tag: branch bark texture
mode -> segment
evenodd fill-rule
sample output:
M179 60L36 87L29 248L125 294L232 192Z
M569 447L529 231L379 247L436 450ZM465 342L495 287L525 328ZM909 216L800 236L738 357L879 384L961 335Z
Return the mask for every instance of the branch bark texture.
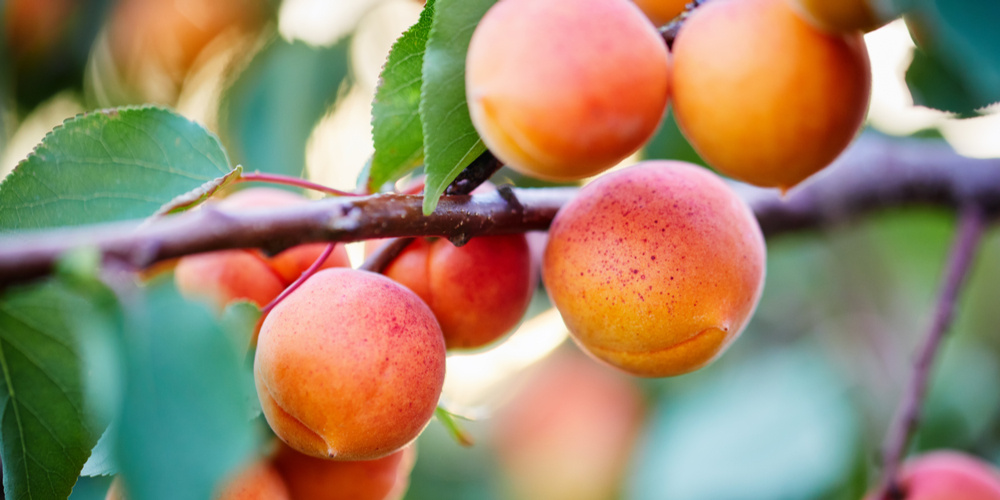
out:
M459 241L476 236L546 230L559 209L575 195L576 188L538 188L468 195L444 196L434 214L423 217L421 196L385 194L362 197L327 199L289 208L228 212L209 206L186 213L140 223L130 222L32 232L8 233L0 237L0 285L46 276L58 256L75 247L97 247L107 258L126 262L140 269L157 262L194 253L235 248L261 248L271 253L305 242L346 242L377 238L440 236ZM776 191L735 184L736 189L752 207L767 237L846 222L877 210L913 205L930 205L951 208L978 206L987 218L1000 212L1000 160L969 159L956 154L944 142L889 138L877 134L860 138L836 163L783 197Z

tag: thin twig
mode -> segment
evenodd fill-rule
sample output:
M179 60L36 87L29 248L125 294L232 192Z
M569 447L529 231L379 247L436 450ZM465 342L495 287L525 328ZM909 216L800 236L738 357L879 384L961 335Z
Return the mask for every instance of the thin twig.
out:
M487 150L477 158L467 167L458 176L445 190L445 195L455 195L470 194L478 187L490 179L503 165L491 152Z
M299 187L325 193L333 196L344 197L355 197L364 195L335 189L300 178L279 175L275 174L253 173L246 173L241 175L237 182L260 182Z
M933 318L926 336L918 352L908 386L887 435L883 451L883 473L879 498L886 500L902 500L905 494L897 481L902 459L918 426L933 364L941 349L942 342L952 323L959 295L974 260L987 224L983 211L976 205L962 209L959 227L949 255L943 282L936 305Z
M312 265L296 279L293 283L283 290L281 294L264 307L261 311L262 315L266 314L276 306L284 299L298 288L298 287L319 270L335 249L336 243L330 243Z
M660 33L668 47L671 48L684 23L693 11L705 3L710 0L694 0L685 6L685 10L681 14L659 29Z

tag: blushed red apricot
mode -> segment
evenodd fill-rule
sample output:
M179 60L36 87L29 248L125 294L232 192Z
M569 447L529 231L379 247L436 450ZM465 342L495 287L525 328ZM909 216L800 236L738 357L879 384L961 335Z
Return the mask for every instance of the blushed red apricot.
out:
M269 462L261 461L255 463L244 469L233 478L227 481L225 487L214 498L218 500L292 500L285 482L274 467ZM127 500L120 477L116 477L106 495L106 500Z
M634 375L654 377L679 375L701 368L716 359L741 334L759 300L764 280L766 252L762 233L750 209L719 177L707 170L684 162L650 161L603 176L583 188L577 197L561 209L553 221L543 263L543 281L574 339L590 354Z
M327 460L304 455L287 446L281 446L274 459L275 466L284 478L291 493L291 500L400 500L406 492L409 482L409 476L416 459L416 445L410 445L390 455L376 460L360 461L339 461Z
M662 26L667 24L676 17L684 12L689 0L634 0L635 4L641 9L655 26Z
M634 3L620 0L504 0L492 6L477 26L469 45L466 64L466 94L472 122L489 149L507 165L526 175L549 180L571 180L592 176L620 162L641 147L654 133L666 109L669 83L669 54L659 33Z
M680 31L673 45L673 106L678 125L689 142L710 165L723 174L760 186L788 189L830 164L853 141L865 119L871 88L871 72L867 51L861 33L834 35L821 32L800 18L783 0L714 0L696 9Z
M180 259L175 269L175 282L179 290L185 297L205 301L221 311L229 303L236 300L248 300L260 307L265 306L280 294L286 285L267 263L253 250L230 250L191 255Z
M899 478L900 485L905 495L905 500L1000 500L1000 471L991 465L979 459L966 454L952 451L936 451L911 459L904 465ZM871 493L866 500L876 500L876 493Z
M388 456L414 440L433 415L443 385L445 365L444 339L432 312L413 292L381 275L362 271L336 268L318 272L276 306L265 319L260 332L254 366L257 391L265 417L277 436L297 451L316 457L344 460L369 460Z

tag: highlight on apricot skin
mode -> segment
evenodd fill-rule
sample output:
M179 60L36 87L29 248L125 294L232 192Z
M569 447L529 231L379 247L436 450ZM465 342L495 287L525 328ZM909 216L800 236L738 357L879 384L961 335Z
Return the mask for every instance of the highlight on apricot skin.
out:
M543 263L543 279L551 297L577 343L595 357L634 375L652 377L673 376L696 370L712 362L740 335L758 303L764 280L766 253L763 235L750 209L719 177L705 169L684 162L649 161L601 177L583 188L577 197L561 209L553 221Z
M504 0L493 5L476 27L466 56L466 92L472 122L489 149L507 165L525 175L552 180L572 180L591 176L615 165L641 147L654 133L666 109L669 83L669 53L657 30L634 3L621 0Z
M390 455L376 460L358 461L335 461L311 457L298 452L287 446L281 446L274 458L274 464L285 480L289 488L291 500L399 500L404 496L409 484L409 476L416 459L416 445L410 445Z
M340 460L371 460L390 455L415 439L432 417L442 389L445 369L445 348L442 333L430 309L411 291L384 276L363 271L337 268L318 272L276 306L265 318L258 341L254 366L255 381L263 412L274 433L291 447L310 456Z
M1000 471L990 464L973 456L953 451L936 451L911 459L905 463L899 476L899 484L905 496L905 500L1000 500ZM878 500L876 492L872 492L865 500Z
M796 12L812 25L824 31L832 33L849 33L857 31L869 32L885 24L890 20L891 16L884 15L882 11L888 9L880 8L884 2L880 0L840 0L836 1L822 0L787 0Z
M277 471L269 462L262 461L252 464L227 481L223 489L212 497L217 500L293 500L284 481ZM116 477L106 495L106 500L127 500L120 476Z
M641 9L655 26L663 26L669 23L675 18L685 11L686 6L690 0L634 0L635 4Z
M477 237L459 248L444 238L432 240L418 239L405 250L386 269L384 274L415 292L433 311L441 327L448 349L473 349L490 344L514 328L527 310L534 288L530 250L524 234Z
M695 10L684 24L673 45L673 104L678 126L694 148L712 167L724 174L759 186L789 189L831 163L844 151L860 130L866 114L871 88L871 71L867 51L861 33L835 35L821 32L800 18L783 0L713 0Z

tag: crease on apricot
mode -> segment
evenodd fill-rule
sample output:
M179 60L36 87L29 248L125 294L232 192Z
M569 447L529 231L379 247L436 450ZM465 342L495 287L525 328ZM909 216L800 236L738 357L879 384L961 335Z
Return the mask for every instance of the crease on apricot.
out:
M294 425L298 427L303 431L305 435L314 437L318 442L322 442L327 448L327 453L330 458L335 458L337 454L333 447L324 437L309 426L296 416L285 409L273 394L264 377L259 377L261 383L265 389L265 393L273 407L279 411L281 415Z
M542 153L536 145L528 138L512 132L518 130L518 126L511 126L510 120L498 113L488 97L484 96L477 99L482 104L482 112L491 118L495 126L491 127L510 148L515 149L522 160L527 160L533 163L543 163L549 168L554 162L551 157ZM538 172L537 176L552 178L559 178L550 172L542 173Z
M632 373L640 376L671 376L688 372L706 365L723 352L728 345L725 340L729 333L729 328L709 327L701 330L687 339L663 348L654 350L633 350L617 349L588 345L587 348L600 358L614 365L618 365L625 360L632 359L627 363L640 371ZM672 359L670 365L674 367L669 374L663 375L661 371L654 369L645 370L641 368L645 365L663 366L663 359Z

